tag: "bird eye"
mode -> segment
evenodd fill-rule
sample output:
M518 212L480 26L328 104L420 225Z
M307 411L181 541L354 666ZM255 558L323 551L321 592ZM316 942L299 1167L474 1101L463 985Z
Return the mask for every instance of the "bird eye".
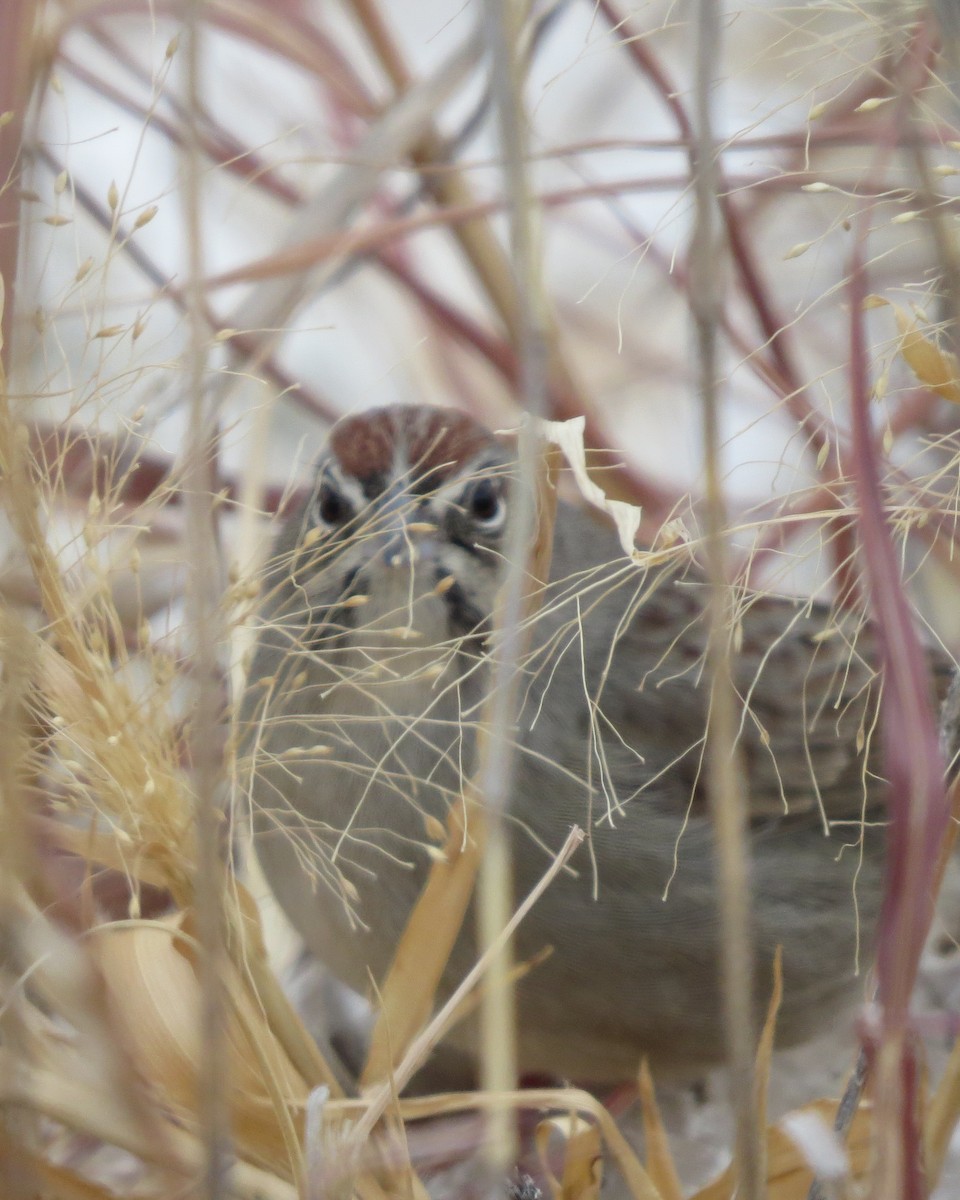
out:
M482 529L489 532L497 531L503 524L506 514L506 503L499 485L492 479L481 479L471 490L465 498L464 506L475 524Z
M316 503L316 511L321 522L329 526L343 525L352 515L350 502L327 481L321 484Z

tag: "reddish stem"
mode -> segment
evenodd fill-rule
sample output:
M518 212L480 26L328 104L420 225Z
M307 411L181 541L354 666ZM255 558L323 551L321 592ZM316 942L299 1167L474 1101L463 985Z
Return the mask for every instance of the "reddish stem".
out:
M926 661L903 589L897 555L887 522L870 415L870 383L863 311L868 288L865 264L866 218L858 217L849 278L850 322L850 373L853 476L860 513L858 521L869 603L873 612L883 669L882 718L885 777L889 781L887 875L879 928L877 969L883 1044L897 1049L899 1065L895 1076L881 1071L882 1093L877 1100L899 1127L899 1153L890 1147L880 1153L891 1163L903 1166L900 1180L886 1180L890 1194L913 1200L923 1197L921 1144L915 1118L915 1081L907 1050L910 999L934 906L933 884L949 814Z

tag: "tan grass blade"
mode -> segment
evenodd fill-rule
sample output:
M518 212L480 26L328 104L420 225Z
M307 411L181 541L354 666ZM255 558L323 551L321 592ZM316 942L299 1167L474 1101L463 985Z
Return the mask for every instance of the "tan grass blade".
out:
M518 1093L519 1096L529 1096L528 1103L532 1104L541 1103L552 1106L562 1105L583 1113L588 1113L597 1123L602 1132L605 1143L627 1185L630 1194L634 1200L664 1200L612 1117L598 1100L588 1093L573 1089L564 1089L557 1091Z
M400 1054L430 1015L435 990L463 918L473 887L483 837L479 810L474 809L468 836L460 812L451 812L444 862L437 862L382 987L383 1006L363 1076L363 1085L387 1077L392 1055ZM298 213L293 241L334 232L378 186L385 166L400 161L428 126L437 107L464 76L480 54L475 37L434 77L414 86L369 133L358 150L359 163L344 168L305 213ZM231 324L239 328L268 329L280 327L307 290L315 288L317 280L302 273L294 281L285 280L257 289L257 295L231 317Z
M30 1067L8 1055L7 1062L27 1080L35 1074L34 1066L49 1075L49 1084L35 1110L61 1120L74 1130L124 1148L173 1175L191 1174L200 1155L200 1142L192 1136L196 1118L196 1067L200 1053L196 1012L202 998L191 957L177 948L189 944L182 934L177 940L179 918L161 922L127 922L100 927L87 936L112 1001L111 1040L101 1053L86 1009L72 1005L62 1011L83 1036L75 1047L51 1040L50 1027L35 1021L30 1043ZM236 976L228 973L233 1123L243 1167L272 1179L276 1186L242 1188L237 1194L282 1197L300 1162L299 1131L307 1088L273 1043L259 1007L241 988ZM154 1125L148 1128L118 1086L109 1051L123 1047L127 1067L151 1082L153 1096L163 1101L153 1107ZM34 985L54 1008L65 1000L63 957L51 946L32 974ZM356 1191L361 1200L384 1200L384 1191L371 1173L357 1177ZM42 930L45 918L25 908L24 923L34 930ZM63 1082L62 1107L52 1109L58 1081ZM420 1181L411 1176L403 1186L419 1191ZM42 954L46 942L39 942L33 953ZM94 1087L96 1099L81 1101ZM151 1154L141 1154L137 1147L150 1146ZM190 1135L184 1143L178 1130ZM187 1158L179 1156L186 1144Z
M453 946L458 935L472 895L484 844L484 821L481 809L469 791L462 804L451 808L447 823L447 835L441 858L434 860L426 885L410 917L381 990L381 1005L360 1087L366 1088L386 1078L393 1064L398 1062L431 1015L437 988Z
M766 1018L758 1044L754 1076L755 1100L755 1115L759 1152L763 1156L765 1146L764 1131L767 1125L767 1105L771 1065L775 1039L776 1023L783 992L782 965L782 947L777 946L773 963L773 985ZM766 1178L767 1171L765 1162L761 1162L761 1175Z
M925 1113L924 1126L924 1143L926 1172L932 1189L941 1176L950 1140L960 1118L960 1037L954 1045L941 1078Z
M471 37L429 77L417 83L371 125L355 152L353 161L337 169L331 181L293 213L285 235L266 261L281 273L261 283L223 321L224 326L241 331L245 338L226 341L236 369L219 375L215 383L215 404L222 405L239 389L245 388L281 337L298 305L308 296L317 294L350 253L349 224L359 208L376 194L385 171L404 162L437 111L470 73L482 52L477 37ZM255 447L242 482L239 562L245 571L256 565L254 515L261 502L260 487L265 466ZM262 446L273 406L259 396L248 405L254 411L254 446ZM305 252L305 243L343 239L340 255L315 263ZM249 623L240 621L234 635L235 661L241 662L250 642Z
M643 1123L646 1167L652 1181L664 1200L684 1200L679 1178L657 1102L652 1077L645 1058L640 1067L638 1087Z

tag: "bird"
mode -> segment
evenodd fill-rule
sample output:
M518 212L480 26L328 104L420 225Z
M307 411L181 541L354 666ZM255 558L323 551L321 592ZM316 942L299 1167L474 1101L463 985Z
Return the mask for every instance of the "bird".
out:
M383 978L442 841L443 824L477 769L477 739L491 685L491 636L520 480L515 446L461 410L399 404L348 415L334 425L305 498L282 523L264 572L257 639L239 712L241 760L259 862L280 906L308 948L339 980L364 995ZM692 1077L724 1059L720 918L704 744L707 716L708 581L693 552L628 557L600 510L558 500L550 572L526 619L517 719L511 730L516 765L504 815L512 847L515 895L522 898L544 874L574 823L586 829L589 846L546 889L517 930L514 953L523 961L541 958L517 983L518 1064L522 1072L602 1085L633 1080L642 1055L662 1074ZM874 926L883 894L883 787L876 730L880 681L876 641L864 619L818 602L741 589L736 594L733 675L741 716L737 742L746 776L757 1019L770 999L774 955L782 948L783 995L776 1026L779 1045L803 1042L863 996ZM439 999L447 997L477 959L474 919L468 914L441 981ZM477 1027L467 1020L450 1034L457 1051L475 1053Z

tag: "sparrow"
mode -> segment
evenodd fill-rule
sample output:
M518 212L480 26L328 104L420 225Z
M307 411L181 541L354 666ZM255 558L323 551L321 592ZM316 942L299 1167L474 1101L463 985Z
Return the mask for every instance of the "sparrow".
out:
M239 715L244 786L251 803L257 854L277 900L311 953L360 994L382 981L441 844L447 815L475 773L478 731L486 720L493 616L505 572L507 536L521 482L513 448L467 414L424 406L402 406L349 415L333 428L306 498L279 528L264 579L257 645ZM517 932L514 951L521 961L551 950L516 986L520 1070L603 1084L634 1079L642 1055L661 1073L694 1075L725 1057L720 985L721 936L705 745L708 687L705 671L708 584L691 552L629 558L601 512L560 500L557 507L550 575L526 621L518 719L511 732L516 766L505 817L512 842L515 898L524 897L547 869L574 823L587 830L588 844L540 898ZM783 947L783 998L775 1031L781 1046L804 1041L862 995L884 883L884 795L876 729L880 681L876 640L862 618L819 603L740 588L731 637L740 720L737 743L747 775L756 1018L770 999L774 954ZM475 920L468 914L443 976L439 1000L449 995L476 960ZM458 1051L474 1053L476 1025L467 1019L450 1034Z

